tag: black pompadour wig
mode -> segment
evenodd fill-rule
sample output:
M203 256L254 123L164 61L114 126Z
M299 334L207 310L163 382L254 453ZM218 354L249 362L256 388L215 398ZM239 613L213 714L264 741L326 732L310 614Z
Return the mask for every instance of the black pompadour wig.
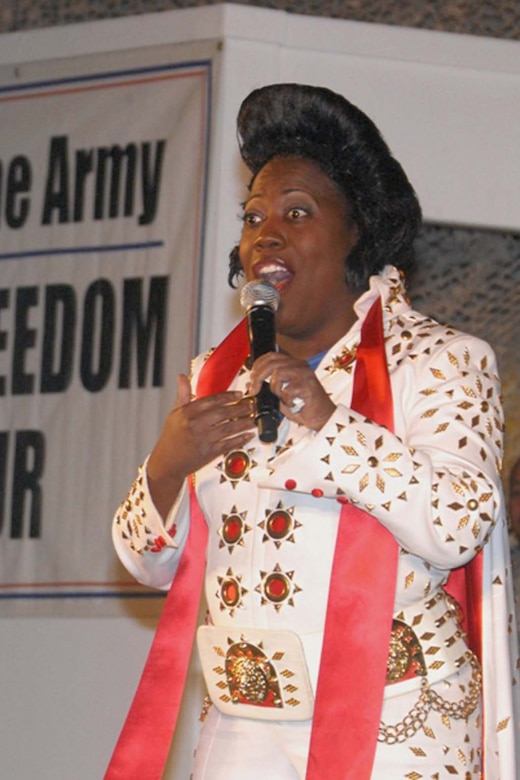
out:
M243 100L236 123L241 156L254 178L267 162L276 157L298 157L313 161L344 192L352 207L352 220L357 224L359 240L346 259L346 281L351 291L357 293L367 289L369 277L380 272L389 263L409 275L415 263L413 243L421 226L421 210L416 194L399 162L394 158L374 122L358 108L343 97L327 88L288 83L270 85L254 90ZM238 246L230 253L229 280L232 287L241 270Z

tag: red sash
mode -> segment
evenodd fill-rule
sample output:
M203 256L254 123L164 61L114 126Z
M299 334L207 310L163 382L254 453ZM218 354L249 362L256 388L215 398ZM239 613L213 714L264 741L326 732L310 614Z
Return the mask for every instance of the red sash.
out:
M369 780L375 754L386 675L386 668L395 592L398 547L391 534L370 515L350 504L343 504L341 511L332 570L306 780ZM179 710L196 624L200 594L204 576L207 526L192 489L190 530L179 568L167 598L141 680L104 780L161 780ZM361 343L358 349L351 408L391 430L393 426L392 396L385 356L381 301L378 297L363 323ZM227 389L248 354L247 330L243 321L210 356L202 368L197 388L198 396Z
M196 499L194 487L190 482L190 528L177 573L167 596L139 684L103 780L161 780L168 755L180 708L196 627L200 597L203 587L208 530L206 521ZM199 377L197 392L198 396L225 391L247 357L249 346L247 329L243 320L228 336L206 361Z
M320 667L306 780L370 780L374 759L383 697L395 594L398 546L392 536L374 517L350 504L344 504L341 512L332 571L323 646ZM393 430L393 405L384 344L381 299L377 298L363 324L360 344L358 348L351 407L376 422Z

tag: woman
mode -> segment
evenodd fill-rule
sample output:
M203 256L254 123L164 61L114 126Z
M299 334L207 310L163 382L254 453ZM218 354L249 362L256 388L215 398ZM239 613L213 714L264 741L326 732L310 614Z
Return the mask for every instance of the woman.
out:
M275 350L244 366L235 334L212 354L195 360L192 379L179 377L178 398L156 445L114 521L114 543L123 563L142 582L167 589L179 564L190 526L188 476L195 473L195 495L208 527L205 585L209 624L197 632L201 660L211 702L196 755L193 777L213 780L315 778L478 778L512 780L515 776L511 681L513 672L507 639L509 585L505 578L503 501L499 476L503 426L494 356L487 344L412 311L404 290L404 277L414 265L412 244L420 224L420 210L414 191L371 120L344 98L324 88L287 84L256 89L243 103L237 120L241 154L252 173L239 245L231 254L230 279L263 280L279 290ZM280 401L282 419L275 444L260 443L253 421L254 397L265 381ZM466 568L476 583L474 617L484 615L484 646L452 594ZM498 702L488 671L504 675ZM483 658L484 697L478 653ZM482 719L487 729L483 758Z

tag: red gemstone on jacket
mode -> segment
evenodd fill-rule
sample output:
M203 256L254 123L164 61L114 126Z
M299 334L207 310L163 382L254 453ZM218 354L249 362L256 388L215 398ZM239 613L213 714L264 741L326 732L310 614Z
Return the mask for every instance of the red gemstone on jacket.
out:
M274 511L267 517L267 527L266 529L270 537L276 539L282 539L288 534L291 529L292 525L291 517L288 512L282 511Z
M222 537L227 544L234 544L241 538L243 531L243 520L237 515L231 515L225 519L222 529Z
M287 598L290 591L290 584L287 577L285 575L276 573L268 576L265 581L264 591L267 598L274 602L280 602Z
M239 600L240 594L240 589L238 584L236 580L232 579L227 579L222 583L221 590L222 599L226 606L231 607L236 606Z
M249 468L250 464L249 456L244 451L233 451L227 455L224 465L226 476L231 479L238 479L242 478Z

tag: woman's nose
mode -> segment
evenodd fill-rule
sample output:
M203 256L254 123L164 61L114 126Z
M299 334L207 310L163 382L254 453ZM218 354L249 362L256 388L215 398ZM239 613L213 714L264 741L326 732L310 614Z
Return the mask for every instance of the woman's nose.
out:
M259 248L271 248L280 246L285 242L283 232L275 219L266 219L263 223L255 240L255 246Z

